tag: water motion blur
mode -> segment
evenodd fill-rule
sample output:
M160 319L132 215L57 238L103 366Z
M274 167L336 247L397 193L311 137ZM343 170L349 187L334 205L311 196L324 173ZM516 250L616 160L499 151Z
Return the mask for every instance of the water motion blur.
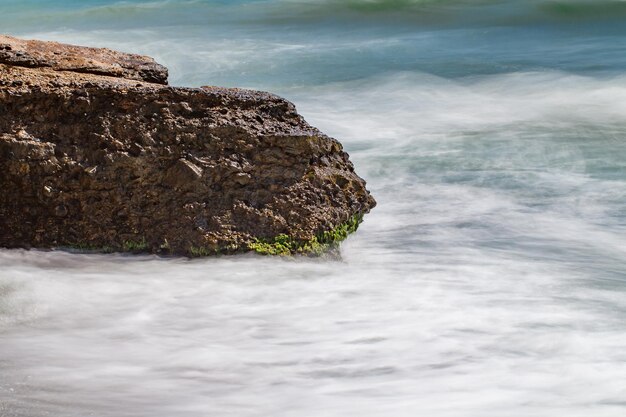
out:
M310 123L342 141L379 204L355 235L342 245L342 261L265 258L250 256L195 260L0 250L0 415L15 416L159 416L341 416L357 414L367 416L527 416L531 415L620 416L625 412L626 273L626 86L624 45L626 2L561 0L499 1L370 0L154 1L4 0L0 6L0 26L11 35L107 47L150 55L170 68L172 84L237 86L273 91L293 101Z

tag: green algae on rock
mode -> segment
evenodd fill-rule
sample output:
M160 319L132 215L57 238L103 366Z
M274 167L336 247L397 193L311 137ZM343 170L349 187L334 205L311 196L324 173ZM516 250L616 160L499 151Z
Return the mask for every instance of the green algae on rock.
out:
M352 233L357 230L363 218L363 214L356 214L347 221L329 231L324 231L319 233L307 240L298 240L284 234L279 235L271 239L257 239L248 245L249 249L257 253L264 255L293 255L297 254L320 255L336 247Z
M140 252L199 256L250 251L278 255L322 252L344 239L376 204L339 142L306 123L290 102L265 92L215 87L185 88L167 86L167 70L150 58L100 49L18 39L0 36L0 171L0 247L53 248L57 247L96 248L125 252Z

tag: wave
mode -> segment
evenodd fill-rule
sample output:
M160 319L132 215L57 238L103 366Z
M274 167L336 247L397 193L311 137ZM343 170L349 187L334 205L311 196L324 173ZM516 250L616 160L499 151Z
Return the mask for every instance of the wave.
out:
M444 185L455 188L467 185L479 191L506 189L527 203L543 205L553 213L569 214L573 223L585 217L592 224L598 217L620 229L624 221L619 202L626 191L623 162L626 146L622 139L626 131L626 77L585 77L560 72L543 72L502 74L451 80L425 74L403 73L357 81L282 92L298 104L298 109L307 120L344 143L356 165L382 203L376 211L382 216L386 202L398 202L396 193L420 183L440 189ZM551 228L554 239L558 238L559 230ZM453 212L448 220L452 221L460 212ZM423 198L423 192L408 204ZM615 252L626 249L616 244Z
M402 138L415 139L462 133L544 129L550 132L595 126L599 134L608 129L623 129L626 124L626 76L583 76L557 71L536 71L466 77L454 80L423 73L406 72L378 76L356 81L332 83L316 87L286 89L282 92L299 105L300 110L313 117L314 123L322 126L340 137L355 139L369 137L375 142L385 137L398 139Z
M491 9L505 15L507 11L513 14L524 10L529 11L540 11L562 15L594 14L599 15L610 15L617 11L626 11L626 2L622 0L598 0L594 1L584 0L473 0L353 0L280 0L276 3L296 6L306 9L325 9L329 11L348 10L367 13L380 13L414 11L412 12L459 11L469 9ZM262 3L267 5L275 1Z
M626 2L622 0L579 1L573 0L566 1L560 0L555 0L547 1L545 0L539 3L539 9L548 14L564 18L587 19L597 17L608 17L617 18L626 15Z
M585 77L552 71L483 76L451 80L425 74L401 73L350 82L282 92L298 104L298 111L310 122L342 142L379 203L361 229L362 236L391 252L404 248L432 246L442 251L465 247L480 248L485 257L502 255L555 262L582 262L577 268L614 268L625 255L623 196L626 192L625 170L626 144L622 139L626 133L626 77Z
M245 0L234 1L214 0L181 0L104 2L99 0L88 2L65 1L50 5L34 1L19 3L11 2L2 6L4 17L0 16L0 24L10 29L21 25L80 26L111 27L136 26L139 20L143 26L164 27L183 25L264 24L268 25L313 24L340 22L348 22L352 24L370 24L375 21L380 24L428 27L439 26L493 26L522 25L537 23L595 22L599 20L618 21L626 15L626 2L619 0L582 1L578 0L484 0L480 1L460 0Z

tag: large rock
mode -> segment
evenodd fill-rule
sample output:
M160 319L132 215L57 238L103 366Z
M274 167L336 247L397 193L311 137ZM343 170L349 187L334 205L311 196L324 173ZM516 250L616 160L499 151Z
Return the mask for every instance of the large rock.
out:
M340 143L307 124L290 102L269 93L216 87L176 88L167 86L167 70L149 58L106 50L0 37L0 232L0 247L73 247L101 250L131 250L194 255L254 250L267 253L317 252L346 236L375 204Z

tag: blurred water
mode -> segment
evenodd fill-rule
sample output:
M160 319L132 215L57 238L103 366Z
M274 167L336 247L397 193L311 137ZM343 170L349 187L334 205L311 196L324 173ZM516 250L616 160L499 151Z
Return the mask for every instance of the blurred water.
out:
M294 101L308 121L342 141L379 204L355 235L342 246L342 261L276 259L247 256L194 260L0 250L0 416L418 416L622 416L626 411L626 145L626 25L626 1L269 0L265 1L69 1L1 0L0 28L13 35L103 46L149 54L169 67L174 85L230 85L275 91Z

